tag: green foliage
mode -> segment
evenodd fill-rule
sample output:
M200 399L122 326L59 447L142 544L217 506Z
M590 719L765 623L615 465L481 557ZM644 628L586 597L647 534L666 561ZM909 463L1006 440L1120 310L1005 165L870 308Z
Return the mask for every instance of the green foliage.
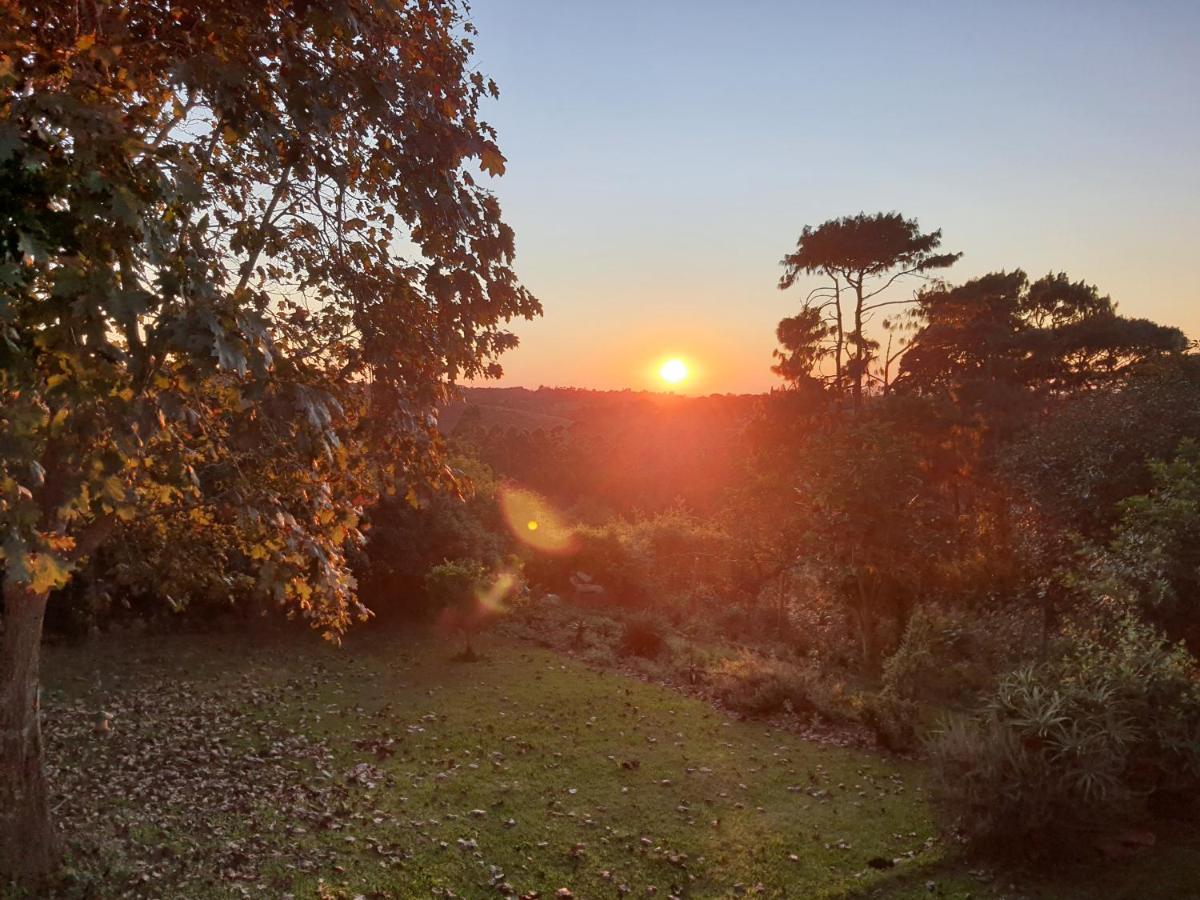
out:
M368 613L357 600L357 583L348 565L363 543L360 521L367 464L362 447L349 442L313 459L309 448L282 441L272 428L238 421L236 415L216 411L207 428L164 457L149 455L140 462L150 477L131 486L127 499L133 514L112 523L110 538L95 550L72 583L54 597L81 613L86 602L93 625L104 625L108 616L187 617L194 622L239 607L243 613L270 612L299 618L334 632ZM223 394L220 381L195 387L198 394ZM192 475L178 477L170 470L183 465Z
M804 526L802 550L826 589L856 619L863 662L872 669L880 662L879 621L887 616L899 617L919 599L922 588L933 583L943 553L955 535L949 508L921 454L922 446L913 436L888 423L864 417L835 425L813 435L797 459L797 512Z
M878 745L893 752L909 752L918 745L919 737L920 710L917 704L901 696L893 689L886 686L883 690L862 695L859 699L859 715L863 722L874 734Z
M997 464L1000 476L1017 489L1021 502L1030 506L1040 518L1058 528L1070 528L1089 539L1106 541L1120 514L1119 503L1126 498L1147 492L1152 486L1150 461L1172 459L1182 439L1200 439L1200 357L1188 356L1140 369L1110 388L1074 393L1055 402L1046 416L999 450Z
M1169 462L1150 463L1153 485L1149 493L1128 498L1120 504L1121 517L1108 551L1100 556L1093 591L1125 591L1138 598L1146 613L1176 635L1186 636L1195 646L1200 646L1197 615L1200 610L1200 445L1190 439L1181 443L1177 457Z
M0 766L0 875L36 876L55 863L37 725L37 648L46 598L106 544L114 580L179 607L190 599L242 599L243 589L336 638L355 620L366 618L347 559L363 539L358 527L363 508L384 492L408 493L446 480L436 414L458 379L499 375L498 355L517 344L506 323L541 311L513 273L514 237L496 199L471 170L498 176L505 167L492 129L479 119L480 102L498 89L474 68L466 5L455 0L401 3L232 0L174 6L151 0L76 5L32 0L5 4L0 21L0 530L6 606L0 726L21 764Z
M465 497L449 491L439 491L421 500L413 496L384 497L369 513L368 540L355 568L363 601L376 614L384 617L428 614L429 608L423 580L428 570L447 560L477 560L490 570L498 570L513 550L497 514L494 480L488 468L467 457L457 456L452 460L459 483L466 491Z
M1042 666L1021 669L1003 678L975 715L950 721L929 743L938 778L938 793L966 832L979 839L1010 844L1088 829L1113 827L1143 815L1148 802L1176 795L1193 797L1200 786L1200 685L1195 660L1125 610L1115 610L1085 627L1071 629L1060 657Z
M449 609L469 610L475 606L481 593L489 582L489 569L477 560L454 560L441 563L430 568L424 575L424 590L434 610Z
M732 541L719 523L693 516L678 506L656 515L628 520L617 517L602 525L581 525L575 528L578 548L570 555L548 556L534 553L528 558L527 572L531 580L558 591L570 592L572 574L582 571L605 589L607 600L632 608L653 605L663 610L677 604L719 595L731 581L734 562Z

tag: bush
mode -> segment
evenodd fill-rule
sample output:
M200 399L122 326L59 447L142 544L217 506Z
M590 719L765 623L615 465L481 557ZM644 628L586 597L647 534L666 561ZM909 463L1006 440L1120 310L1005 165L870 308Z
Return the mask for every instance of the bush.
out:
M606 602L627 607L643 607L649 596L648 586L641 574L641 563L628 539L628 524L621 519L603 526L578 525L573 529L576 545L572 553L559 555L526 550L526 571L530 580L544 588L570 596L575 591L571 580L577 571L584 573L606 591Z
M613 668L616 664L617 660L612 648L604 644L595 644L587 647L580 652L579 659L588 664L600 668Z
M1153 486L1147 494L1127 498L1120 505L1121 515L1110 546L1104 551L1094 552L1079 580L1087 595L1117 593L1138 597L1143 613L1166 629L1171 635L1185 638L1195 650L1200 650L1200 625L1197 614L1200 610L1200 444L1186 439L1172 462L1150 462Z
M486 566L476 560L461 560L445 561L430 568L424 576L424 589L431 605L435 609L461 608L468 609L472 607L477 596L487 582L489 572Z
M1019 652L1037 647L1038 623L1024 610L1007 610L999 612L951 608L925 603L913 612L896 651L885 661L882 678L884 692L894 695L894 701L909 700L940 704L955 704L975 697L993 685L998 674L1022 662Z
M623 654L652 659L658 657L666 647L666 641L661 626L651 619L643 617L631 620L625 624L620 641L620 649Z
M1173 458L1185 438L1200 440L1200 405L1195 401L1200 387L1200 356L1183 353L1172 360L1144 368L1115 389L1074 391L1061 398L1039 425L1000 450L998 463L1001 480L1014 486L1048 521L1065 523L1095 541L1107 536L1120 514L1120 500L1152 490L1154 479L1150 460Z
M510 549L510 543L495 520L494 499L477 487L477 493L466 501L446 494L437 494L418 506L401 497L383 499L371 512L371 527L365 555L356 567L362 597L375 613L384 617L422 617L432 611L420 601L429 599L425 581L426 573L446 559L475 559L492 568L502 565Z
M950 722L931 740L930 749L937 771L936 793L976 839L1003 844L1051 839L1102 825L1118 825L1144 816L1152 805L1200 790L1200 687L1195 662L1182 647L1166 643L1159 632L1124 611L1086 628L1070 632L1061 658L1042 666L1025 668L1004 677L978 713Z
M919 714L917 704L898 695L895 691L886 688L879 692L865 695L860 698L860 716L864 724L872 731L879 746L893 752L907 752L917 747Z
M734 659L726 659L718 666L713 675L717 695L727 708L749 716L765 716L788 712L811 712L817 709L812 697L813 677L806 671L779 661L744 652Z
M531 580L553 590L569 592L571 574L583 571L605 589L611 603L631 608L642 608L652 603L664 608L674 601L721 592L729 580L728 541L722 530L677 508L652 517L629 520L618 518L601 525L579 525L574 530L577 546L571 555L555 557L531 553L526 570Z

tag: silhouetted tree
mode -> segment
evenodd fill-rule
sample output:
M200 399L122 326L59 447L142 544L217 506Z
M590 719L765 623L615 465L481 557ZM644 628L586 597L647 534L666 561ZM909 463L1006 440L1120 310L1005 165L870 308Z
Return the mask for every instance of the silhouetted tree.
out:
M816 376L841 396L849 391L857 408L861 403L863 389L878 342L867 336L864 329L881 309L911 303L911 299L894 299L884 293L899 280L948 267L961 257L961 253L939 253L941 231L922 233L916 220L895 213L860 214L827 221L819 226L805 226L794 250L781 261L785 271L779 282L780 289L790 288L801 275L822 275L830 281L810 291L799 314L781 321L776 334L784 349L776 351L775 371L793 383ZM833 374L820 374L820 367L830 359L834 368Z
M1113 383L1133 367L1160 356L1185 351L1188 341L1179 329L1117 315L1114 301L1083 281L1072 281L1064 274L1051 274L1031 283L1022 270L989 274L954 287L939 285L919 294L915 315L921 324L902 360L897 386L919 393L950 393L964 404L997 404L1022 400L1030 392L1044 395Z

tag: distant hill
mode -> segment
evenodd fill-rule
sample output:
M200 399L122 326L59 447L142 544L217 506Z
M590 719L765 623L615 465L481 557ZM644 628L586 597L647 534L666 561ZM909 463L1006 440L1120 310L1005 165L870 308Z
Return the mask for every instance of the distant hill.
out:
M572 419L537 411L533 409L508 406L489 402L484 397L482 402L474 401L459 402L449 406L440 413L439 425L444 433L453 434L466 421L467 425L486 429L494 427L513 428L524 431L532 431L539 428L548 430L558 427L566 427L574 424Z
M715 395L696 397L638 391L601 391L567 388L467 388L462 400L443 410L440 420L443 431L470 445L496 472L572 505L582 504L622 512L659 510L679 500L699 510L716 504L745 455L744 433L764 395Z
M578 423L626 420L630 418L691 416L724 418L748 415L761 395L743 394L719 394L697 397L645 391L607 391L572 388L488 388L471 387L463 389L464 399L449 405L441 412L440 421L444 433L454 433L465 416L471 424L484 427L496 426L526 430L565 427Z

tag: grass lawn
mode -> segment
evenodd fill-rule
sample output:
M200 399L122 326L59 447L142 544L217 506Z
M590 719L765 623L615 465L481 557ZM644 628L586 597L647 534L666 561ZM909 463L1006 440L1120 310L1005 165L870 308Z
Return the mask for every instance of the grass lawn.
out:
M1123 863L1075 867L1037 878L964 861L956 847L942 842L922 789L921 765L812 743L756 723L735 722L708 705L651 684L587 667L563 655L497 636L481 642L482 662L451 663L452 647L433 639L373 631L354 635L339 649L296 635L226 635L108 638L90 647L48 651L44 703L58 814L69 845L69 875L57 889L62 896L255 897L553 897L564 887L576 897L1200 897L1200 838L1183 834ZM99 710L112 713L108 732L97 734Z

